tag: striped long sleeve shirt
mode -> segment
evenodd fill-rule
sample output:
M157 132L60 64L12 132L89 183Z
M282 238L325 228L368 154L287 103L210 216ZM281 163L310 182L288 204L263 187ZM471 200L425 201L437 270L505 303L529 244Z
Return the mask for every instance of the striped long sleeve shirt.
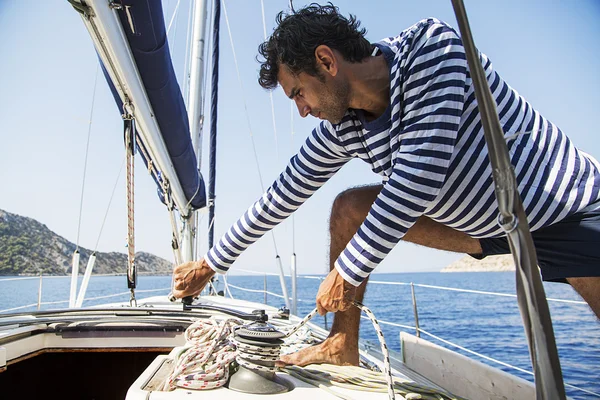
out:
M335 267L346 281L358 286L387 255L422 214L432 219L476 238L500 237L504 234L496 221L498 212L489 160L476 99L461 39L451 27L435 19L426 19L395 36L375 44L387 60L390 76L390 103L383 116L368 122L361 111L350 109L338 125L324 121L314 130L283 172L262 197L257 200L204 257L216 272L225 273L241 252L292 213L347 162L354 158L360 158L371 166L372 171L382 176L384 184L362 225L335 262ZM536 230L556 222L597 202L600 188L600 165L594 158L575 148L568 138L553 124L542 116L495 72L490 61L483 53L479 56L495 101L531 230Z

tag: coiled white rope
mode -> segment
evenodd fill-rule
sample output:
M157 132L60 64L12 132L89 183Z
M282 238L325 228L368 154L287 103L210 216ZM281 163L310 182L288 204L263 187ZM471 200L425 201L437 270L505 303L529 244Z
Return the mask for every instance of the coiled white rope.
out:
M256 346L241 342L237 340L233 339L233 342L238 350L238 354L236 358L236 361L239 365L251 370L265 372L275 372L279 370L279 368L274 366L275 362L279 360L281 346L278 345L266 347ZM254 361L265 362L274 365L272 366L258 364Z
M193 389L211 389L223 386L229 378L229 367L236 356L236 349L229 339L234 327L240 325L241 321L236 319L218 320L212 318L207 320L198 320L188 327L185 332L186 344L177 361L175 368L163 386L162 390L172 390L178 387Z

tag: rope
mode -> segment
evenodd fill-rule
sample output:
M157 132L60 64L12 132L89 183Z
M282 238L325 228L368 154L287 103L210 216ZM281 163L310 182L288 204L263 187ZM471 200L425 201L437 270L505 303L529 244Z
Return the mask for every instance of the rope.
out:
M377 320L371 310L357 301L353 304L357 307L367 315L373 324L373 326L377 333L381 346L381 350L384 357L384 374L385 374L388 386L388 393L391 400L395 399L394 388L394 383L392 373L390 366L389 352L387 346L385 342L384 336L380 326Z
M234 338L232 341L238 350L238 354L235 359L239 365L251 370L263 372L275 372L280 369L273 364L279 360L281 347L280 345L276 345L267 347L258 346L240 342ZM254 362L254 361L259 361L268 363L273 366L262 365Z
M373 326L377 333L381 346L381 350L384 357L384 373L386 377L388 388L388 393L391 400L395 399L393 378L390 366L389 352L381 329L377 320L372 312L368 308L356 300L353 304L367 315L373 324ZM294 334L319 312L316 307L291 330L286 334L286 338Z
M186 344L178 355L174 369L163 385L162 390L172 391L177 387L192 389L211 389L221 387L228 381L231 365L234 360L241 366L252 370L266 372L275 372L279 370L273 363L279 359L281 346L276 344L272 346L255 346L235 340L234 332L243 322L236 319L217 320L213 317L207 320L196 320L185 332ZM395 390L406 399L443 399L450 398L449 394L412 382L393 377L391 373L389 354L379 323L370 310L359 302L353 302L355 306L368 315L378 333L384 359L384 374L358 367L342 367L331 365L312 365L308 367L287 366L282 369L296 378L321 388L338 397L349 398L331 390L328 386L334 385L356 390L382 392L387 391L390 399L395 399ZM290 330L286 332L284 338L288 339L306 325L317 313L316 307ZM256 364L256 360L268 365Z
M388 385L381 373L364 368L353 366L338 366L327 364L314 364L307 367L287 366L286 370L290 375L305 382L321 388L340 398L347 399L351 398L330 389L331 385L357 391L380 392L384 392L388 390ZM394 377L394 392L400 395L405 399L426 399L431 400L450 399L455 398L448 393L430 387L413 382Z
M134 300L135 266L135 247L134 206L134 172L135 160L134 156L135 136L135 128L134 121L128 111L124 111L123 117L127 126L125 130L126 156L126 191L127 213L127 225L128 269L127 273L128 285L131 290L132 300ZM126 104L123 109L126 110Z
M163 390L172 390L178 387L193 389L211 389L223 386L229 378L229 366L236 356L235 348L227 337L233 333L233 327L239 325L240 321L236 319L229 319L221 321L212 318L207 320L198 320L188 327L185 332L186 344L177 361L175 368L163 386Z

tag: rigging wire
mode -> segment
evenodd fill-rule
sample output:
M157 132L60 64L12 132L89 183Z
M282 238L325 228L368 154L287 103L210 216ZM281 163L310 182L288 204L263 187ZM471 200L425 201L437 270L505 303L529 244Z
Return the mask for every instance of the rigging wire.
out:
M244 88L239 69L239 65L238 63L230 25L225 0L222 0L222 3L228 32L233 55L234 63L235 67L241 94L240 96L244 105L245 114L252 145L253 152L258 174L260 184L262 192L265 192L262 174L260 169L260 165L256 149L256 146L250 120ZM273 231L271 229L271 235L274 248L277 255L279 254Z
M96 96L96 92L99 72L99 63L97 65L94 82L91 107L90 108L87 141L85 155L82 184L80 200L79 215L77 232L76 247L76 252L79 248L79 244L81 226L83 207L83 201L84 197L86 176L88 160L92 125L93 114Z
M192 34L192 22L194 10L193 10L195 2L190 1L188 17L187 29L186 38L186 50L184 59L183 64L183 72L182 85L184 89L184 93L183 96L186 107L189 113L190 72L190 59L189 61L190 53L190 42ZM191 199L195 198L195 193L194 195ZM189 202L188 205L189 208Z
M124 167L126 158L124 156L123 158L116 181L115 181L109 201L107 207L101 226L95 246L93 252L95 253L97 250L99 243L105 224L114 196L117 187Z
M180 0L178 0L178 2L176 6L176 10L174 12L171 23L174 23L173 31L172 40L169 44L169 48L173 47L173 45L176 41L178 24L179 17L178 19L178 11ZM170 29L170 25L167 31L167 35L168 35ZM173 58L173 56L174 52L171 53L171 58ZM167 36L167 41L168 41L169 36Z
M178 12L179 7L180 3L180 0L177 1L177 2L168 26L167 31L167 36L168 36L172 25L175 19Z
M274 105L273 92L272 90L269 90L269 94L271 107L272 121L274 133L275 144L276 160L279 165L279 151L277 131ZM261 4L262 18L263 28L264 40L267 41L266 22L264 8L264 0L261 0Z
M291 137L290 142L291 154L294 154L294 133L295 135L294 126L294 101L290 102L290 106L291 114L290 112L291 128ZM292 216L292 252L295 256L296 251L295 250L295 213L293 213ZM291 0L290 1L290 7L291 5Z
M251 126L250 119L243 83L241 79L237 58L227 11L225 0L222 0L223 9L233 55L236 72L241 93L241 98L244 104L245 115L251 140L255 162L257 169L262 192L265 191L257 153L256 146ZM275 254L276 263L280 271L280 283L285 296L285 302L287 307L290 308L289 299L285 282L283 268L273 230L272 228L270 232Z

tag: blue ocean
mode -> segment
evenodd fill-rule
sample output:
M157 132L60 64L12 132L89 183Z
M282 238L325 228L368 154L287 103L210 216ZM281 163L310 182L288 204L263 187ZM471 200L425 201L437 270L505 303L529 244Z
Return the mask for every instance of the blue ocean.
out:
M415 288L420 328L453 343L519 368L532 371L524 332L516 298L474 293L466 293L419 286ZM600 323L587 305L549 301L567 394L574 399L600 398L593 393L600 393ZM364 302L374 313L378 320L409 326L415 326L410 285L380 285L375 282L399 282L511 294L515 294L515 277L513 272L497 272L471 273L423 273L373 274ZM13 280L17 277L0 277L0 310L37 303L40 279ZM84 306L129 300L125 276L96 276L91 278L86 297ZM44 277L42 281L42 304L42 309L67 307L70 279L66 277ZM266 285L267 292L282 294L278 276L257 275L228 275L228 282L236 286L262 291ZM312 310L320 279L298 277L298 315L303 316ZM140 276L138 280L138 297L168 294L171 276ZM581 300L569 285L556 283L544 283L547 298ZM402 328L383 324L382 328L389 347L399 352L399 332ZM264 294L229 288L234 297L262 303L266 299ZM531 381L532 375L472 355L468 356ZM364 319L361 324L361 338L377 343L377 338L370 322ZM285 304L282 298L268 294L266 300L269 305L279 307ZM464 352L424 335L427 340L465 354ZM326 322L322 316L312 321L323 326ZM34 306L12 312L35 310ZM218 283L218 290L223 290L223 281ZM287 286L291 294L291 284L288 279ZM331 326L331 314L326 323ZM104 297L119 293L123 293L118 296Z

